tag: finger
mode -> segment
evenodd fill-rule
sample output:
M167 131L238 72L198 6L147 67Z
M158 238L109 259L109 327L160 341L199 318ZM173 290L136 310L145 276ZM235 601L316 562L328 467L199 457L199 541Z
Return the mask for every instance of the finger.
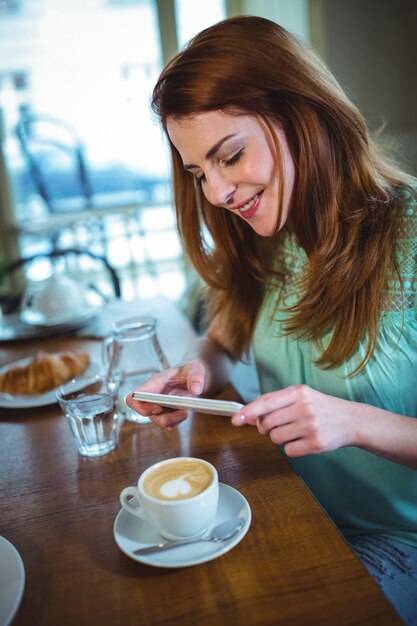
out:
M146 416L160 408L159 405L148 403L143 402L133 399L132 395L131 393L126 396L125 402L126 400L126 405L134 411L144 416Z
M296 440L287 442L284 446L284 450L287 456L292 457L296 457L303 456L314 453L311 449L311 447L306 439L301 438Z
M126 397L126 403L128 407L142 415L147 415L151 412L157 412L159 405L151 403L146 403L135 399L131 396L134 392L140 390L155 393L162 393L164 390L167 384L178 372L178 367L176 368L170 368L155 375L150 378L138 387L130 392Z
M250 403L244 409L244 413L247 420L252 420L261 415L269 414L277 410L283 409L297 403L309 401L312 391L307 385L295 385L280 390L267 393L260 396Z
M240 411L238 412L232 416L231 421L232 425L237 426L242 426L247 423L246 420L244 413ZM255 424L250 424L252 425L256 425L256 421Z
M232 424L236 426L241 426L245 424L256 426L261 434L267 434L274 426L284 424L291 420L294 413L292 405L281 410L274 411L268 414L257 415L252 408L249 412L245 406L232 417Z
M170 368L159 373L153 376L140 385L136 390L141 390L156 393L162 393L165 387L170 385L171 380L175 379L176 375L178 374L179 368L178 367L174 368Z
M164 429L170 430L177 426L187 418L189 413L186 409L181 409L170 412L165 411L158 415L149 415L150 419L159 426Z
M279 410L274 411L268 414L259 416L256 420L256 425L260 433L266 435L273 429L278 427L282 427L287 424L293 424L298 421L299 416L296 405L291 405Z
M205 370L204 366L201 362L195 361L187 365L187 388L189 392L195 396L201 394L203 390L204 386Z
M299 440L300 437L295 428L293 424L281 426L279 427L273 428L267 433L273 443L277 445L285 445L292 441Z
M311 389L305 385L295 385L280 390L267 393L260 396L240 410L235 416L233 421L234 425L241 425L245 423L256 426L258 417L272 413L277 410L285 408L308 396L311 391Z
M186 387L187 381L187 376L182 373L178 373L178 374L174 376L167 381L166 386L168 388L179 386L182 388Z
M174 388L169 388L169 389L166 393L168 396L171 395L181 396L186 398L189 397L193 397L193 395L188 392L189 391L183 388L185 387L180 388L172 387Z

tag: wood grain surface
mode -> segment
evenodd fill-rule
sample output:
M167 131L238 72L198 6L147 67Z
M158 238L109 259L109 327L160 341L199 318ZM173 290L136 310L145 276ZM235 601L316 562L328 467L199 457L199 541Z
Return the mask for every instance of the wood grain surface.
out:
M174 431L166 432L153 425L120 424L117 449L104 457L90 459L79 456L67 423L57 405L35 409L0 411L0 534L13 543L23 559L26 575L25 591L13 625L171 625L239 625L334 626L368 624L393 626L402 622L308 490L273 444L251 427L234 428L226 417L195 414ZM119 493L123 487L134 483L145 468L161 459L188 455L207 459L217 467L220 481L238 489L249 502L253 516L249 532L236 547L218 559L192 567L173 569L154 568L134 561L121 552L114 541L113 524L120 509ZM0 363L27 356L40 347L50 350L82 348L98 359L101 349L100 340L54 337L46 341L9 344L0 348ZM232 399L236 394L230 388L223 396Z

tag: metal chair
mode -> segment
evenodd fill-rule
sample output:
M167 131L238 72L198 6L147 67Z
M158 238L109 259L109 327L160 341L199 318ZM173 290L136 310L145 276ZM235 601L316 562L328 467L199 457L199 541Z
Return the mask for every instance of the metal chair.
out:
M15 130L31 181L49 213L60 215L77 211L104 209L109 210L124 206L141 206L145 201L148 206L153 203L163 178L144 176L130 180L132 187L126 188L126 173L113 173L109 180L109 172L97 170L93 171L87 159L85 147L77 131L68 123L54 116L23 110Z
M37 191L50 213L62 213L90 208L92 204L93 191L85 155L85 148L75 129L67 123L53 116L24 112L21 117L16 127L16 134L28 166L28 170ZM51 175L51 163L54 167L54 176Z

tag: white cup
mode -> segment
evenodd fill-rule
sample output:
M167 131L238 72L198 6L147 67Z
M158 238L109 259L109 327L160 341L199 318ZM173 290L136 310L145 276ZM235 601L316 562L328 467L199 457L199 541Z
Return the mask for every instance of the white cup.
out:
M213 465L202 459L187 457L178 457L156 463L143 472L139 478L137 487L131 486L124 488L120 494L120 502L125 509L134 515L146 520L161 536L172 540L197 537L205 532L213 520L217 511L219 492L218 474Z
M59 318L66 318L83 311L88 305L86 294L82 286L73 278L66 276L57 276L55 275L30 287L25 294L22 305L22 309L26 316L36 318L44 318L48 320Z

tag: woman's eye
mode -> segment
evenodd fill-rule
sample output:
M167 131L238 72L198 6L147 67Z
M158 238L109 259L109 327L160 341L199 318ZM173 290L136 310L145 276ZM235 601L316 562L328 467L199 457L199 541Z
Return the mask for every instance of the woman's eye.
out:
M240 150L231 157L229 159L225 159L222 161L224 165L228 167L233 165L239 162L244 153L244 149L243 148Z
M195 176L196 182L198 185L205 181L206 178L204 174L202 174L198 176Z

